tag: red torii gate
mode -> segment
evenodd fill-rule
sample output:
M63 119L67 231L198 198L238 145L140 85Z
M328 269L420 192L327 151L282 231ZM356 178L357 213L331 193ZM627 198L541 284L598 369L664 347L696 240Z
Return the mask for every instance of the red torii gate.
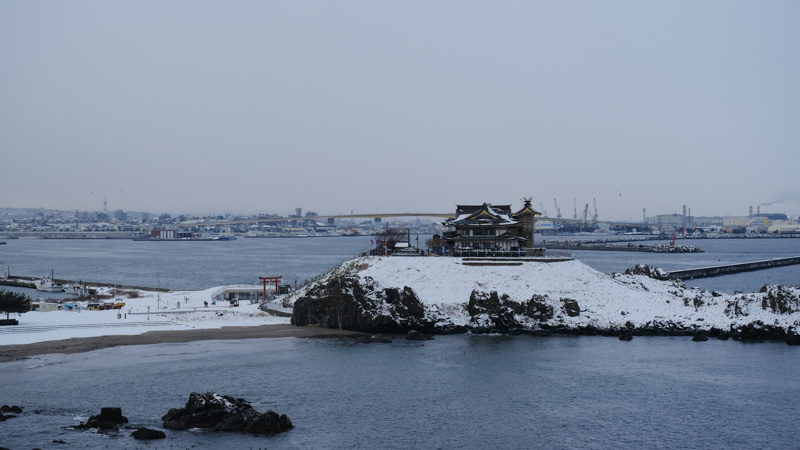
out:
M271 283L275 282L275 293L277 294L279 293L278 284L281 280L283 276L278 276L276 277L259 277L263 284L263 298L266 299L266 286L268 282Z

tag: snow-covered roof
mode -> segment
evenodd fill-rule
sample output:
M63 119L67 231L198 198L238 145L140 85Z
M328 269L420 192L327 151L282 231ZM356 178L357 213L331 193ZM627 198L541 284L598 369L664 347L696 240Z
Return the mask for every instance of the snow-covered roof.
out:
M457 218L444 222L445 225L458 227L471 226L505 226L514 225L519 224L511 215L509 206L502 205L494 208L491 204L485 203L483 205L471 207L473 206L457 205L457 212L461 212ZM467 208L476 208L471 210Z

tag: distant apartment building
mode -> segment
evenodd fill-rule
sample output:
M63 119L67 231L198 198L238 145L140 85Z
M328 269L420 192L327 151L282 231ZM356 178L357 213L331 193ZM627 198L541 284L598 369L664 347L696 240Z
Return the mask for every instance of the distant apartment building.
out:
M693 219L694 225L700 227L721 227L723 224L723 216L694 216Z
M792 220L774 220L770 225L767 230L768 233L783 234L800 234L800 222Z
M656 226L657 231L664 233L668 233L690 228L694 227L694 221L692 216L680 214L666 214L654 216L652 225Z

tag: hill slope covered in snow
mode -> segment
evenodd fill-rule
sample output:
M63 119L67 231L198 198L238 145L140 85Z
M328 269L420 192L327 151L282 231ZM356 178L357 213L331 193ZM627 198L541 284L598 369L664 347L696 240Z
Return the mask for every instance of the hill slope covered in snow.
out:
M317 324L329 327L371 332L405 332L412 329L433 333L472 332L561 332L583 334L615 334L629 330L637 334L694 335L698 334L719 335L729 334L743 338L784 338L800 325L800 287L767 286L758 293L730 295L690 288L677 281L661 281L644 275L624 274L605 275L578 261L542 262L522 260L476 260L436 257L362 257L348 262L295 293L289 299L294 305L293 323L298 325Z

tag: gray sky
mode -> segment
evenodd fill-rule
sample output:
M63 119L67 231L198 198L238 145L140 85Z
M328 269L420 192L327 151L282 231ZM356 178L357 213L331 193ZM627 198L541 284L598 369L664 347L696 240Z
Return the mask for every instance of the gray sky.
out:
M800 51L800 1L571 1L567 2L371 1L0 1L0 206L101 210L104 195L110 209L181 213L289 213L297 206L323 214L415 211L450 212L456 203L520 203L520 197L531 196L554 216L553 198L557 198L564 216L596 198L600 219L639 219L645 206L649 215L678 212L685 203L695 215L745 215L749 205L769 204L761 212L800 213L800 151Z

